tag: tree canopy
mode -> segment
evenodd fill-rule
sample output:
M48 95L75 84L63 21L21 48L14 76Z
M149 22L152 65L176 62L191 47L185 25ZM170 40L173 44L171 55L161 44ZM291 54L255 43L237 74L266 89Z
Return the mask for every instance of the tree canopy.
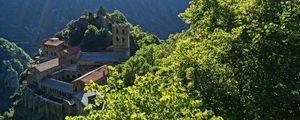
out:
M98 111L91 110L88 116L78 118L94 118L98 117L103 119L112 118L128 118L165 119L169 118L180 119L207 119L211 117L221 119L213 115L220 116L226 119L296 119L300 117L300 93L300 53L300 0L277 1L271 0L249 0L245 1L229 0L191 0L190 6L185 12L180 15L184 21L190 25L189 29L175 35L171 35L169 39L159 44L146 45L142 47L137 51L136 55L124 63L116 67L111 69L109 84L105 86L92 85L87 89L98 91L104 95L96 100L107 103L105 109ZM204 112L208 111L208 117ZM196 106L192 105L196 102Z
M77 46L82 47L84 51L91 52L103 51L106 48L112 44L111 36L112 24L124 24L129 25L132 30L130 32L130 38L131 54L133 54L142 47L147 45L154 44L160 44L160 39L156 36L152 34L143 31L141 27L137 26L133 26L132 24L128 22L125 16L120 11L116 10L111 13L106 13L105 9L101 6L97 9L96 14L86 11L80 18L76 20L71 20L65 28L57 33L55 36L67 42L69 46Z

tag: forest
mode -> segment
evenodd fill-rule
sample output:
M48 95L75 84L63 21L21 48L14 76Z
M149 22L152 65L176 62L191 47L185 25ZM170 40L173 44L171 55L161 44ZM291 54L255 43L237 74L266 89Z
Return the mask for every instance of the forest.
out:
M158 44L153 44L147 45L138 50L134 56L124 63L114 67L109 67L110 71L109 84L104 86L93 84L85 88L87 90L99 91L103 95L96 97L95 106L105 101L106 105L103 110L92 110L92 104L85 109L90 111L87 116L83 116L67 117L66 119L298 119L300 114L300 97L299 93L300 89L300 60L299 56L300 46L300 1L289 0L285 1L261 0L233 1L223 0L191 0L189 9L179 15L190 27L188 30L172 35L166 40Z
M0 0L0 11L2 11L0 15L0 36L5 38L14 42L19 46L24 49L27 53L31 55L36 52L40 45L40 41L46 38L53 37L56 32L61 30L70 20L79 18L84 12L88 11L95 12L100 5L104 7L109 13L115 10L123 11L122 12L133 25L141 25L145 31L152 33L163 39L167 38L170 33L175 33L187 28L187 26L177 15L188 7L188 1L182 0L87 0L46 0L48 1L36 0L25 1L23 0Z
M120 23L129 25L131 29L130 36L133 56L125 62L116 66L109 66L108 85L99 85L91 81L91 85L85 87L85 91L95 91L101 94L97 96L93 104L89 104L85 109L89 113L84 116L66 116L66 120L114 119L205 119L219 120L228 119L285 119L292 120L300 118L300 32L300 0L289 0L283 1L275 0L249 0L245 1L235 0L190 0L188 9L178 15L189 27L181 32L170 34L168 38L161 39L145 30L140 26L130 23L122 12L116 11L107 12L103 7L99 7L95 13L86 11L80 18L71 21L55 35L65 41L71 46L80 46L86 51L98 51L105 48L110 41L111 31L111 23ZM102 110L94 110L93 106L99 106L104 103ZM7 112L3 117L12 116L13 112Z
M9 109L13 104L14 100L10 97L14 95L14 94L16 90L19 86L19 83L20 77L23 72L27 67L27 66L32 60L28 54L22 49L15 44L3 38L0 38L0 55L1 53L0 60L0 86L1 84L0 91L0 114L3 113Z

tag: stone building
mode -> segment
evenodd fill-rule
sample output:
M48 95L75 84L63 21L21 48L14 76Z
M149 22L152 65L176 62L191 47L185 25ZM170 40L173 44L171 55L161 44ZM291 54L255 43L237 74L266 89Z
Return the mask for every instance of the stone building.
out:
M62 50L59 52L58 51L58 56L59 58L63 58L70 62L72 64L76 63L78 59L79 56L78 56L81 50L79 47L73 47L69 48Z
M129 27L128 25L118 24L114 24L112 27L112 39L115 52L116 51L121 51L128 50L129 48L130 43L129 40Z
M40 54L37 64L30 69L30 74L27 79L27 85L23 91L22 99L21 101L28 110L35 112L42 116L42 118L49 119L64 119L65 116L80 115L84 115L88 114L83 110L88 104L92 104L94 100L99 93L92 91L85 92L84 87L92 81L98 84L103 85L107 84L107 79L109 72L107 69L107 65L116 65L121 63L130 57L129 50L130 52L129 26L116 24L112 26L112 38L113 44L109 47L107 51L95 52L82 52L80 48L76 47L66 48L65 42L55 38L51 38L47 39L42 42L41 55ZM94 106L94 109L102 109L104 102L100 107Z
M42 51L42 55L48 56L47 55L55 57L57 57L58 53L59 52L64 49L64 41L62 41L57 38L49 38L42 41L42 48L41 46Z
M41 80L47 77L49 74L58 70L61 69L69 64L65 59L60 58L56 58L51 60L50 60L46 62L39 64L34 67L30 69L31 74L29 76L27 82L30 84L36 84Z
M129 57L126 50L125 52L92 52L94 53L88 52L81 52L78 59L77 66L79 70L84 71L90 71L104 65L115 65L120 63L123 61L124 61L129 58Z
M90 81L92 81L101 85L105 85L106 83L106 76L108 75L108 71L106 67L107 66L104 66L100 67L90 72L89 72L82 76L78 78L73 81L72 82L73 86L73 90L74 92L78 92L83 91L85 86L88 85L90 85Z

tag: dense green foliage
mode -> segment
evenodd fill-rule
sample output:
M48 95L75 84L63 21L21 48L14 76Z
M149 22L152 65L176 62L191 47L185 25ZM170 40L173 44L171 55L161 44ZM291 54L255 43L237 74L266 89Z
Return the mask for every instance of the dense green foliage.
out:
M15 113L14 109L8 109L10 110L6 112L1 115L0 113L0 120L12 120L13 119L14 111Z
M300 114L300 86L300 30L300 0L288 0L283 2L271 0L249 0L245 1L227 0L192 0L188 9L180 15L191 27L187 31L171 36L169 40L158 45L151 45L142 47L136 54L136 55L123 64L117 66L118 72L111 70L111 76L109 79L109 85L103 86L93 85L89 87L89 90L96 90L103 94L101 95L96 102L103 101L107 103L103 111L91 111L88 116L79 118L128 118L144 118L148 119L181 118L187 118L196 119L197 111L201 114L203 110L212 110L217 115L221 116L226 119L298 119ZM198 103L196 107L191 104Z
M107 11L112 12L115 10L120 10L133 25L140 25L145 29L143 30L156 35L162 38L167 38L170 33L174 33L186 28L187 26L177 15L188 7L188 1L184 0L88 0L52 0L47 2L39 0L23 1L25 0L9 0L11 1L0 0L0 11L2 11L0 15L0 36L7 38L11 40L24 49L27 53L32 54L38 50L42 39L53 37L53 35L62 29L69 21L80 17L84 11L91 11L95 12L101 4Z
M92 51L90 52L102 50L109 45L111 45L111 32L104 28L102 28L98 29L98 28L92 25L89 25L86 31L85 31L83 40L84 40L81 46L81 49L85 51Z
M201 109L202 101L190 98L186 92L186 89L182 86L181 82L176 79L169 79L165 77L156 76L152 74L147 74L144 76L138 76L135 80L135 84L136 85L124 88L123 80L121 80L118 72L114 68L110 67L109 68L111 76L109 79L109 84L105 86L100 86L94 83L87 90L96 90L102 93L103 97L98 97L95 104L97 105L101 104L97 101L106 101L105 110L97 111L91 111L89 115L85 117L81 116L72 118L68 117L65 119L140 119L172 119L213 119L220 120L223 118L213 116L213 112L208 110L202 111ZM91 108L90 105L87 109Z
M20 74L26 69L27 65L31 60L31 58L20 48L13 43L9 42L9 41L2 38L0 38L0 79L0 86L1 84L0 91L0 113L1 113L8 109L12 103L9 99L9 98L15 91L18 88L19 84Z
M95 14L91 13L92 12L87 12L77 20L70 21L66 28L56 34L56 38L57 37L67 42L71 46L80 46L84 51L93 52L104 50L110 45L112 44L111 35L112 37L111 28L112 24L116 23L119 24L125 24L129 25L132 29L130 33L131 47L131 53L134 54L136 50L137 50L144 46L151 44L160 44L160 39L156 36L152 34L145 32L138 26L133 26L128 22L126 18L121 12L117 10L111 13L106 13L103 7L99 7Z

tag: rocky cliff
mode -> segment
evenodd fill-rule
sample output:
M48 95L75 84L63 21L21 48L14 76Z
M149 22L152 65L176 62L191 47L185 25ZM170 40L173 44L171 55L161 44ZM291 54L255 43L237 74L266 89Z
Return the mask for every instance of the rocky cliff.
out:
M31 60L31 59L27 53L26 53L20 48L13 43L9 42L9 41L2 38L0 38L0 86L1 84L0 91L0 113L2 113L8 109L12 103L9 99L9 98L15 91L18 88L19 84L20 74L26 69L27 65Z

